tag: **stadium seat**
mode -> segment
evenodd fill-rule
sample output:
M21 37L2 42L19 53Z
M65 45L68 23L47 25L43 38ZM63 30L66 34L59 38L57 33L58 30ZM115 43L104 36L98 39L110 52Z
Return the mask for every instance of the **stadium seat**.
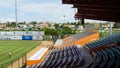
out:
M120 33L118 33L102 38L99 40L94 41L84 45L89 48L89 49L82 47L88 51L93 50L92 52L96 55L92 55L91 53L89 53L94 59L94 60L91 65L91 67L89 67L89 65L86 67L84 68L120 68L120 44L117 43L120 43ZM71 46L68 46L60 48L55 48L51 49L47 55L46 56L43 62L41 63L29 66L29 68L82 68L82 66L84 65L84 61L85 63L86 61L83 60L88 57L83 57L83 54L82 56L81 52L80 48L79 48L75 45ZM78 34L79 35L75 35L71 36L76 40L76 38L82 38L78 36L80 35ZM81 34L83 34L82 36L87 36L86 35L86 34L90 34L91 33L87 33L84 35L84 32ZM100 48L105 46L109 46L108 47L101 49L103 48ZM97 48L99 49L95 51L94 49ZM111 44L115 44L114 46ZM88 64L89 62L87 60ZM81 64L83 63L83 65Z

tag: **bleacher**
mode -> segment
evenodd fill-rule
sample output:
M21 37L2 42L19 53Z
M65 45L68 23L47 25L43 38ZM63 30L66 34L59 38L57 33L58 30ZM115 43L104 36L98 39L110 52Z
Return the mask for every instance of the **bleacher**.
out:
M83 31L85 32L81 32L77 34L73 35L63 39L62 45L65 46L78 45L83 45L94 40L95 40L99 39L99 35L98 31Z
M120 61L119 63L120 59L120 49L117 48L120 48L120 46L116 46L116 47L103 50L99 51L96 52L96 58L95 56L96 61L96 65L95 63L94 66L96 68L120 68Z
M120 68L120 33L117 33L112 35L99 39L101 40L98 40L88 43L81 47L75 45L71 46L65 46L60 48L56 48L50 49L50 51L49 52L41 63L32 65L27 68Z
M117 33L103 38L102 38L99 40L92 42L91 42L85 45L89 48L92 49L93 48L97 48L103 46L108 46L112 44L116 44L120 42L120 33Z
M83 38L93 34L96 32L82 32L78 34L76 34L71 37L72 41L76 41Z
M102 38L99 40L86 44L85 48L88 50L89 50L89 51L93 56L95 61L93 63L92 68L120 68L120 45L119 47L120 43L120 33L118 33Z
M35 64L28 67L31 68L67 68L80 67L81 66L83 62L82 63L83 59L83 56L82 56L80 51L78 47L76 46L71 46L67 47L59 48L51 49L44 59L44 61L39 64Z

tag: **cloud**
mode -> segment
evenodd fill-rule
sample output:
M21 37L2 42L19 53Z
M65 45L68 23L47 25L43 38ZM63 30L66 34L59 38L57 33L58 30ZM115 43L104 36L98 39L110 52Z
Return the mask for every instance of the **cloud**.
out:
M55 18L60 21L64 20L62 19L63 15L66 15L66 20L70 21L73 20L74 20L74 9L70 8L73 6L68 5L70 6L66 5L63 5L60 3L53 2L49 3L45 2L47 3L28 3L21 5L20 10L25 13L34 14L38 14L38 15L48 19L48 20L53 17L54 18ZM52 19L50 20L54 20L56 19Z
M15 19L13 18L0 18L0 22L2 23L9 22L15 22Z
M15 19L11 18L7 18L6 21L13 22L15 22Z
M2 23L6 20L4 18L0 18L0 22Z
M30 13L34 13L47 14L51 14L58 15L63 14L61 15L66 14L71 14L72 12L71 13L72 9L67 9L71 7L69 6L64 6L57 3L25 3L27 4L23 4L20 9L23 11Z
M46 19L50 20L59 21L63 19L60 19L64 16L62 15L66 15L66 20L70 21L74 19L73 16L74 18L74 9L70 8L72 7L67 5L62 5L61 2L53 2L55 1L49 2L50 1L44 2L37 2L37 0L36 1L28 0L17 0L18 6L18 17L21 17L22 15L22 18L17 20L23 20L24 18L24 21L28 20L32 20L34 16L39 17L38 19L40 18L40 19L46 18ZM13 18L15 16L14 13L15 4L15 0L0 0L0 7L4 7L6 8L13 9L10 11L13 11L9 13L9 10L6 16L7 17ZM40 16L43 17L41 18L40 17ZM30 19L27 19L28 18Z
M15 8L15 0L0 0L0 7L4 7L11 8ZM21 3L28 1L29 0L17 0L18 5Z
M23 13L19 13L20 16L23 16L25 14Z

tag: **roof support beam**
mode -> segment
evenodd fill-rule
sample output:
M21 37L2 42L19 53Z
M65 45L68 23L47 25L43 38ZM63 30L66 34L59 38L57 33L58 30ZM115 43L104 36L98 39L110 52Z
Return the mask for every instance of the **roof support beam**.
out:
M120 20L120 18L118 17L107 16L103 16L95 14L83 14L77 13L75 16L76 19L84 18L85 19L93 19L97 20L110 21L114 21L119 22Z

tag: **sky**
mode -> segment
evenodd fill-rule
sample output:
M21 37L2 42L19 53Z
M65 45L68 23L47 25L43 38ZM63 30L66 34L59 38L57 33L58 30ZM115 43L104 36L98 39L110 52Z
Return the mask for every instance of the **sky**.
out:
M17 0L17 9L18 21L20 22L27 21L25 22L35 21L39 22L41 21L45 22L43 21L52 21L58 23L70 22L75 22L76 20L74 18L75 11L72 7L72 5L70 5L62 4L61 0ZM15 0L0 0L0 22L2 22L11 21L9 22L15 21ZM65 18L65 22L64 20L64 16L63 18L64 14L66 16ZM88 21L94 21L92 20L85 20Z

